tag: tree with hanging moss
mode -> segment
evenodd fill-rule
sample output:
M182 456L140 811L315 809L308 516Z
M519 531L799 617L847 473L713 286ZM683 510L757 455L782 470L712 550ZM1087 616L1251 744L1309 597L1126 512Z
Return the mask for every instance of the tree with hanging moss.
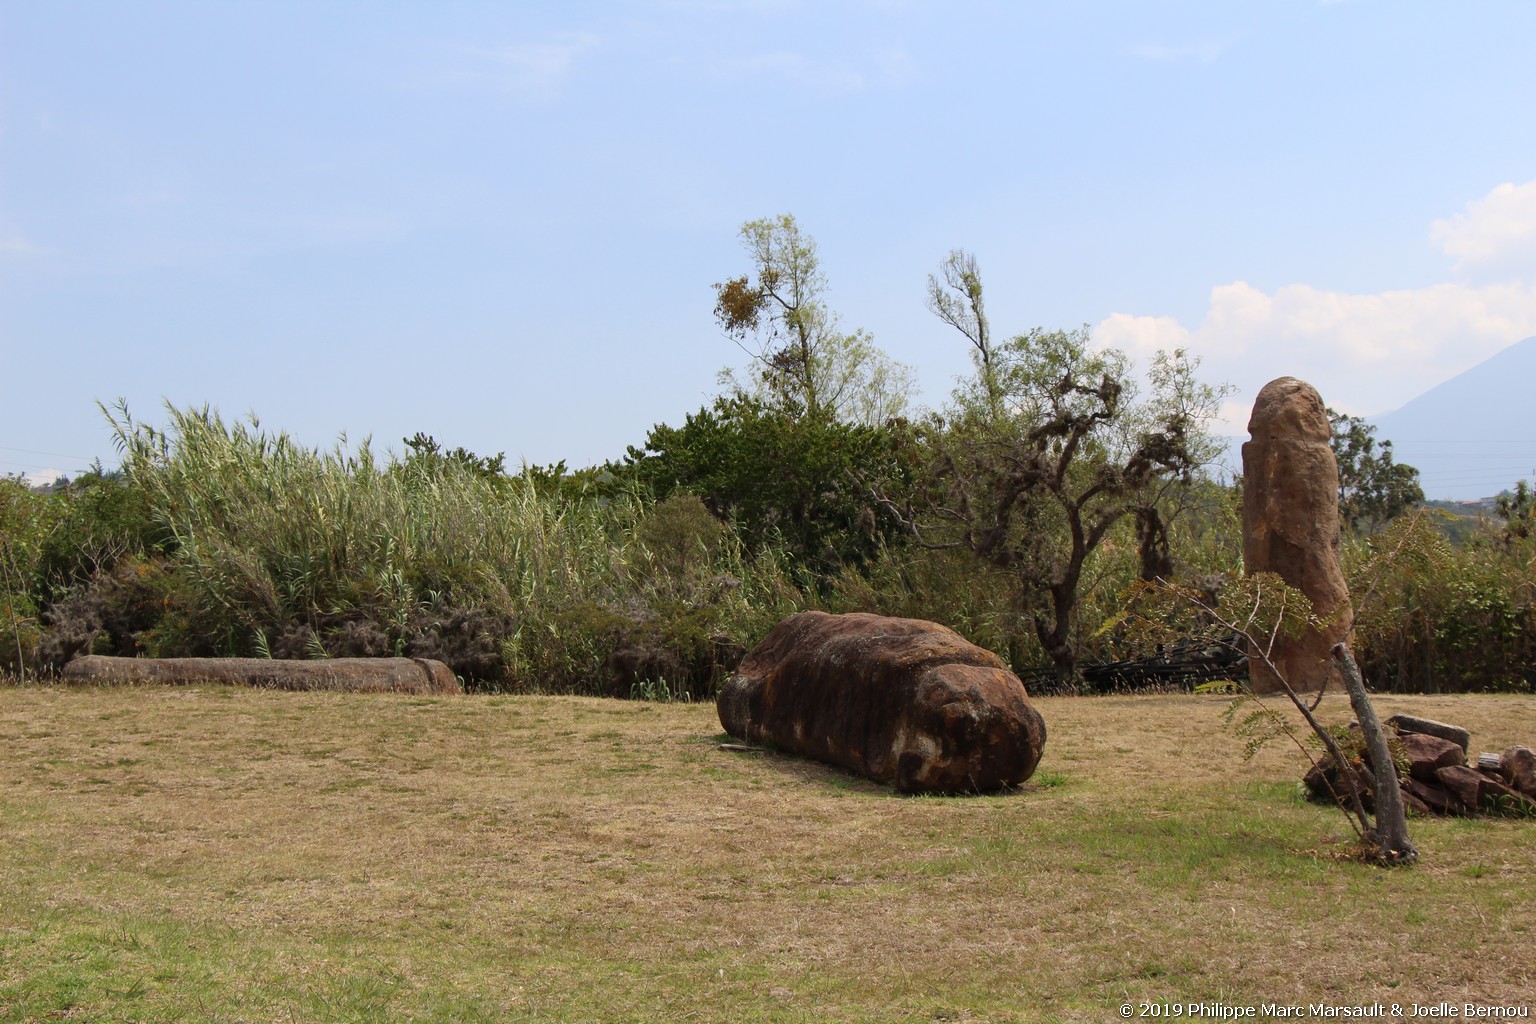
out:
M749 221L740 228L740 238L753 266L751 272L716 284L715 318L722 329L750 358L750 368L744 378L727 369L721 377L729 392L756 399L787 414L874 426L904 413L915 382L911 370L876 347L870 334L860 328L847 333L826 301L827 283L814 238L802 231L792 214Z
M985 316L981 279L973 257L956 250L929 283L929 308L968 339L977 371L959 386L942 421L931 423L915 438L927 467L912 495L904 502L873 488L885 508L925 547L963 549L1015 578L1017 609L1062 677L1075 678L1077 671L1076 617L1086 564L1120 522L1133 522L1145 578L1171 573L1166 511L1171 491L1191 484L1195 471L1214 456L1215 445L1205 429L1223 393L1197 380L1196 361L1181 352L1159 356L1150 371L1151 395L1139 400L1129 358L1115 349L1094 349L1088 329L1057 331L1038 329L995 344Z

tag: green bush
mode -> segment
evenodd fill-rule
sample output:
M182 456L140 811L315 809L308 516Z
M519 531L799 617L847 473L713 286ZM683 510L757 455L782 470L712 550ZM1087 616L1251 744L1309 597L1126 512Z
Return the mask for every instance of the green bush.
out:
M59 527L59 505L46 495L33 492L21 479L0 477L0 666L22 675L33 665L41 632L39 609L47 589L44 583L44 550Z
M57 528L43 542L39 569L45 586L55 595L88 582L97 573L110 570L123 556L163 551L169 538L164 528L157 522L148 495L120 473L92 472L80 476L48 498L56 506Z
M784 552L804 583L813 587L831 578L845 565L864 566L884 546L899 543L906 536L897 522L868 496L870 481L880 482L887 491L902 491L913 470L912 453L904 453L893 430L786 412L749 397L719 398L713 405L687 417L683 427L655 426L642 448L630 447L625 466L613 467L664 499L680 493L697 495L711 513L730 526L753 553L772 548Z
M1346 545L1346 568L1356 605L1355 644L1365 678L1376 689L1416 692L1528 691L1536 677L1536 578L1533 572L1536 541L1513 541L1491 528L1463 544L1453 544L1435 529L1426 512L1396 520L1383 534Z

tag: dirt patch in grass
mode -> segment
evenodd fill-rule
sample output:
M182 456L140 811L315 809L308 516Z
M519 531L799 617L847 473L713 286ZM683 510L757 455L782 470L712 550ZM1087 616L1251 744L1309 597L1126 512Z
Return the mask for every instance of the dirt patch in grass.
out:
M1339 813L1299 802L1300 753L1276 743L1245 764L1240 740L1222 729L1223 699L1179 696L1039 700L1051 734L1037 778L1020 793L980 798L905 798L832 769L770 753L723 753L713 707L531 697L447 698L200 690L15 688L0 694L0 1020L732 1020L1109 1020L1123 1001L1520 1004L1536 989L1530 959L1536 824L1520 821L1413 821L1423 864L1390 873L1337 859L1352 837ZM1471 728L1477 750L1536 740L1536 698L1380 697L1380 708L1442 718ZM1343 700L1324 704L1330 718L1348 720Z

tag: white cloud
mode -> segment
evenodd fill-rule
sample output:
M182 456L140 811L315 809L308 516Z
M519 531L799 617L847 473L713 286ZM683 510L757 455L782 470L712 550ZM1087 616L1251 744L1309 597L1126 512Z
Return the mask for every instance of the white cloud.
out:
M1252 400L1227 399L1222 402L1217 416L1218 426L1217 433L1228 436L1239 436L1247 431L1247 425L1252 415L1254 404Z
M1456 261L1456 270L1475 275L1529 276L1536 268L1536 180L1520 185L1502 183L1485 196L1468 204L1465 212L1432 223L1430 238Z
M1227 421L1222 429L1240 433L1246 422L1245 405L1265 382L1286 374L1310 381L1333 407L1354 414L1371 415L1388 411L1536 331L1536 288L1522 283L1480 287L1447 283L1424 288L1369 294L1347 294L1296 284L1267 293L1243 281L1214 287L1203 322L1191 330L1172 318L1114 314L1096 327L1096 342L1127 350L1143 364L1155 350L1183 347L1201 358L1205 378L1234 384L1239 391L1225 416L1242 414L1243 421Z
M820 90L857 91L875 87L896 88L908 83L916 73L915 63L908 51L898 45L865 53L859 61L841 60L818 60L796 51L780 51L719 57L702 64L703 72L714 77L729 79L761 76L778 78L792 85Z
M856 69L843 65L818 65L800 53L785 51L719 58L706 67L714 75L725 78L748 77L762 75L780 78L796 85L854 91L862 89L867 85L866 77Z
M34 247L24 238L18 235L0 236L0 253L7 253L22 254L32 252Z
M1190 347L1191 337L1190 331L1171 317L1135 316L1117 313L1112 315L1100 324L1094 334L1095 344L1121 349L1132 356L1139 365L1146 365L1158 352Z
M1194 60L1207 65L1215 63L1233 43L1234 39L1215 39L1175 45L1156 42L1141 42L1127 45L1123 49L1123 54L1143 59L1168 62L1175 61Z
M602 44L599 36L585 32L562 32L539 42L525 42L496 47L468 47L458 51L473 58L474 66L458 69L440 79L441 83L495 88L522 100L541 101L555 97L570 75L579 58Z
M1389 411L1536 332L1536 181L1522 186L1502 184L1454 218L1434 221L1430 236L1462 267L1499 268L1515 276L1458 280L1417 288L1355 295L1296 283L1269 292L1242 281L1214 286L1202 322L1192 327L1172 317L1115 313L1096 326L1095 343L1124 349L1144 366L1157 351L1184 348L1201 359L1205 379L1233 384L1238 391L1224 409L1219 431L1243 433L1253 396L1268 381L1287 374L1310 381L1332 407L1354 415L1374 415Z

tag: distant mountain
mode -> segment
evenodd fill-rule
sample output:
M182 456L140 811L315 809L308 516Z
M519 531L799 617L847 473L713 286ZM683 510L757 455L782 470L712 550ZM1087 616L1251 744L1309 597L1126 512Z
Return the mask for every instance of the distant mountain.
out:
M1467 371L1435 387L1396 410L1371 418L1378 440L1392 441L1395 461L1419 468L1425 496L1430 499L1469 500L1493 495L1523 479L1536 479L1536 336L1514 344Z

